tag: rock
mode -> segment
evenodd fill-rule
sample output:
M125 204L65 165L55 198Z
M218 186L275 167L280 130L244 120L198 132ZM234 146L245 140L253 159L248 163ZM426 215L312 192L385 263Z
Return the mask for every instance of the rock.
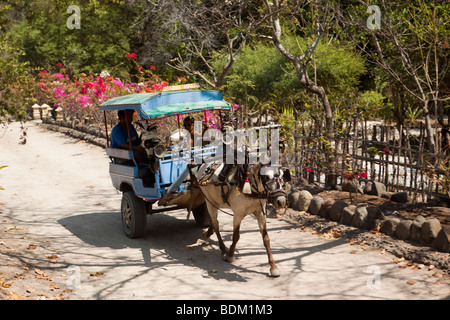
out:
M309 211L311 214L318 215L322 204L324 200L322 197L318 196L313 196L310 203Z
M439 220L435 218L428 220L426 220L422 225L422 241L425 243L431 243L437 236L437 235L441 229L442 228Z
M357 193L357 192L363 194L363 190L362 189L359 185L360 184L356 184L349 180L345 180L342 184L342 191L346 191L350 192Z
M298 199L294 208L299 211L308 211L311 201L313 197L311 193L310 192L306 190L303 190L299 192L299 194Z
M288 200L290 209L291 208L296 208L297 202L299 198L300 194L300 192L294 190L294 191L288 194Z
M358 204L355 209L355 213L354 213L352 221L352 225L359 228L365 228L367 224L367 219L368 213L367 208L365 204Z
M348 205L347 207L343 208L341 215L341 223L345 224L346 225L352 225L352 221L356 206L352 205Z
M433 242L433 247L437 249L438 251L450 253L450 227L442 227L437 236Z
M421 241L422 233L422 224L427 220L422 216L420 215L416 217L416 218L412 223L410 230L410 240L417 241L415 242L419 242Z
M364 193L369 195L373 195L380 196L385 193L386 193L386 186L383 184L379 182L375 181L372 181L367 183L364 189Z
M397 226L396 230L395 231L395 235L398 239L403 240L409 240L411 231L410 233L411 226L413 222L412 220L402 220Z
M369 230L376 229L379 224L385 219L385 217L383 213L379 207L368 207L367 210L368 213L367 218L367 223L366 228Z
M341 218L341 214L343 210L347 205L347 203L343 200L336 200L330 208L329 211L329 219L333 221L340 221Z
M381 197L389 200L392 196L394 194L390 192L385 192L381 194Z
M412 200L407 192L398 192L393 194L392 195L390 199L390 200L394 202L403 203L409 202Z
M333 190L342 191L342 186L336 184L332 184L329 186L330 190Z
M332 198L326 198L324 199L319 212L319 215L325 218L329 218L329 213L330 209L335 202L336 201Z
M387 219L381 222L380 228L380 232L384 233L390 236L394 235L396 229L398 224L400 223L400 219L396 218L389 218L391 219Z

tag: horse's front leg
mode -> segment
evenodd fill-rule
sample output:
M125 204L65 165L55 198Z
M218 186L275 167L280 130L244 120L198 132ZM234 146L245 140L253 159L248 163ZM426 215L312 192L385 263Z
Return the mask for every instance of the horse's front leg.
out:
M228 262L233 262L235 259L235 253L236 245L240 238L240 226L243 219L244 215L235 213L233 217L233 234L232 243L229 250L226 254L222 256L223 260L224 260Z
M271 251L270 243L270 239L268 235L267 228L266 219L262 212L255 214L256 218L257 218L260 231L260 232L262 236L264 245L266 249L267 254L270 267L270 274L272 277L276 277L280 276L280 272L277 266L276 266L274 258Z

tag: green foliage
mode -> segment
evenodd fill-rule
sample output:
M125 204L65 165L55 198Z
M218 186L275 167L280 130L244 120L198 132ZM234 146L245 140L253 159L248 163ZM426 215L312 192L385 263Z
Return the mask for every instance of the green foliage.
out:
M131 42L134 32L130 25L134 13L129 6L112 2L104 2L100 5L98 1L82 1L79 5L81 13L80 29L69 29L66 24L71 14L67 12L67 8L74 3L68 0L52 1L34 0L29 5L35 9L23 20L13 26L9 32L13 38L17 39L18 44L25 53L21 60L29 62L32 68L50 70L56 70L56 64L61 63L73 74L78 74L82 72L90 74L99 73L107 67L115 66L115 73L121 76L126 76L130 66L122 64L124 54L131 51Z
M29 62L20 62L20 57L24 54L21 50L17 48L13 40L3 35L0 39L0 123L3 121L2 118L8 118L10 115L18 120L25 120L27 116L26 113L26 106L29 105L35 101L33 94L35 88L33 80L30 76Z

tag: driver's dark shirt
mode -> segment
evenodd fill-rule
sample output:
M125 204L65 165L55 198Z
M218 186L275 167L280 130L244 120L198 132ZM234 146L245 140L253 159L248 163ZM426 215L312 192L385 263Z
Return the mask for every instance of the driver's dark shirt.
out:
M124 143L129 143L128 137L127 128L122 127L119 123L112 129L111 136L111 148L121 148L120 145ZM130 128L131 142L133 146L137 146L139 142L139 138L137 133L133 125L130 125Z

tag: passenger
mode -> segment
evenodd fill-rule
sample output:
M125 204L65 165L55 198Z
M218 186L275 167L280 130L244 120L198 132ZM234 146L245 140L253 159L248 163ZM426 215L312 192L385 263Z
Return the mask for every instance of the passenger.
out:
M204 145L202 138L203 138L203 133L210 127L206 124L203 124L203 132L195 132L194 127L195 120L194 117L189 115L184 120L183 124L185 129L190 133L190 137L191 147L193 147L196 145ZM196 137L199 141L195 141ZM196 142L200 142L198 144L194 143Z

